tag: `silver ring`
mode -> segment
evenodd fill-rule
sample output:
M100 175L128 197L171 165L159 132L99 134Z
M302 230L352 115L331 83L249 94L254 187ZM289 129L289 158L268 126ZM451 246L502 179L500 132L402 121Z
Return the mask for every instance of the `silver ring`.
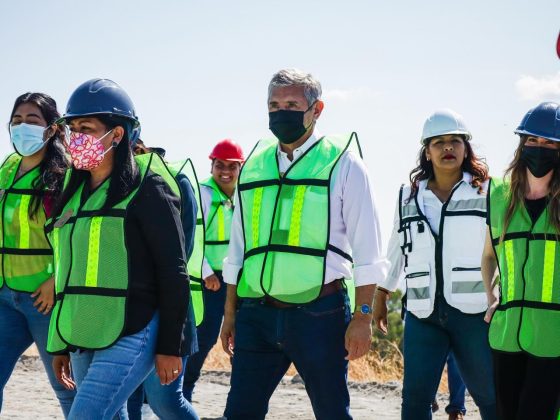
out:
M173 370L172 373L174 374L178 374L179 372L179 370Z

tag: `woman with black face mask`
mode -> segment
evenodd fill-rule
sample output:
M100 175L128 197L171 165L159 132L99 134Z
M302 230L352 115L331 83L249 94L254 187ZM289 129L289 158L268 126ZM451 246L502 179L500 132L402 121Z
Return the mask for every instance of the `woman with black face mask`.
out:
M488 309L485 320L490 323L489 340L493 351L497 402L500 419L558 419L560 403L560 167L560 105L553 103L543 103L528 112L515 132L520 135L520 142L504 180L492 180L488 205L488 227L481 267L488 298Z

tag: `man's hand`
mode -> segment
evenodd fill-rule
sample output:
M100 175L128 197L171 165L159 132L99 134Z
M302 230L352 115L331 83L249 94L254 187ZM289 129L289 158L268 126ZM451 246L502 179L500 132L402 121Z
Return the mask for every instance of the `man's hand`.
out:
M49 313L54 305L55 297L54 281L54 277L50 277L39 286L31 296L32 298L36 298L33 306L36 307L39 312L45 315Z
M75 382L73 380L71 374L70 357L67 355L55 355L53 358L52 364L55 376L58 382L62 385L68 390L72 390L76 388Z
M235 316L230 314L231 315L225 315L220 335L221 339L223 350L232 358L235 345L234 341L235 333Z
M160 380L161 385L167 385L169 384L178 378L182 371L182 358L178 356L174 356L166 355L156 354L155 363L156 374L157 374Z
M380 330L385 336L388 332L387 309L387 302L389 298L389 294L381 290L377 289L374 300L373 319L378 330Z
M219 278L214 274L211 275L203 279L205 287L209 290L213 291L217 291L219 290L221 286Z
M371 324L372 320L371 316L359 313L355 313L347 329L345 336L345 347L348 353L348 355L344 358L347 360L354 360L366 355L371 346L372 330Z

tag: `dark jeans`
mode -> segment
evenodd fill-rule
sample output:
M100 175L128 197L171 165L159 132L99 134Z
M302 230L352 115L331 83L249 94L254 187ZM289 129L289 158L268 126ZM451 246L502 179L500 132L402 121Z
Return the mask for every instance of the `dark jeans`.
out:
M404 338L404 368L402 420L420 420L432 418L431 408L448 354L452 350L467 388L478 406L484 420L496 419L496 409L491 352L488 343L488 326L483 319L484 314L465 314L447 304L444 299L436 301L434 312L427 319L420 319L408 312L406 312Z
M466 387L463 381L454 357L452 352L450 352L447 361L448 384L450 397L449 398L449 404L445 410L447 414L459 412L466 414L465 401L465 395Z
M497 405L500 419L509 420L555 420L560 419L560 358L548 359L534 357L524 353L513 353L493 352L495 376Z
M199 379L202 367L208 354L217 341L224 313L224 308L227 290L222 277L221 272L214 272L220 280L221 288L217 291L211 291L202 286L204 302L204 318L202 323L197 327L196 332L198 340L198 352L189 357L184 376L183 389L183 394L188 401L192 401L192 394L197 380Z
M338 420L351 419L349 412L350 399L347 384L347 374L348 362L344 359L346 355L344 336L351 317L348 298L345 291L340 291L307 305L285 309L279 309L268 306L257 300L242 300L236 318L235 347L232 368L231 386L224 415L229 420L251 420L264 419L267 412L270 397L292 362L303 379L316 418L320 420Z

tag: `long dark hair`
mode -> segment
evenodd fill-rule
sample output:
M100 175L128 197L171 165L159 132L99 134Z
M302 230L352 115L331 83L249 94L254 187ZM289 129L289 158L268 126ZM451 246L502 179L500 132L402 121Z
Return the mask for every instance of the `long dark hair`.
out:
M61 129L57 127L56 131L50 138L46 139L46 146L45 155L39 166L40 176L35 179L32 184L34 190L39 191L40 195L33 195L30 205L30 217L35 218L40 207L45 191L53 197L59 196L63 188L65 172L69 166L69 161L65 152L62 139ZM28 92L19 96L15 102L10 117L10 124L19 106L29 103L38 107L43 117L47 123L47 127L55 123L60 117L55 100L47 94L35 92Z
M138 169L135 163L133 154L129 140L129 134L132 129L132 123L123 118L115 117L109 115L101 114L93 116L97 119L104 125L107 131L119 126L125 128L125 134L122 140L115 149L114 163L112 171L109 177L109 185L106 199L102 209L109 209L123 200L139 185L140 179ZM62 193L54 208L53 215L55 217L61 214L64 207L80 186L90 178L90 172L73 168L67 186Z
M479 195L484 191L482 185L489 177L489 172L488 167L484 160L475 154L470 142L463 138L463 142L465 146L467 153L461 167L461 171L470 173L472 176L471 184L474 188L478 188ZM425 152L431 140L430 138L421 148L418 155L417 166L410 172L409 176L411 191L408 200L412 199L418 191L420 181L425 180L431 180L434 176L433 163L427 159Z
M505 177L509 177L511 182L507 208L504 220L503 233L500 241L502 241L515 211L518 206L525 206L525 194L528 187L528 183L526 165L521 159L522 150L527 140L527 136L521 136L520 140L512 161L505 172ZM549 191L547 195L548 201L549 222L560 235L560 171L557 167L553 173L549 186Z

